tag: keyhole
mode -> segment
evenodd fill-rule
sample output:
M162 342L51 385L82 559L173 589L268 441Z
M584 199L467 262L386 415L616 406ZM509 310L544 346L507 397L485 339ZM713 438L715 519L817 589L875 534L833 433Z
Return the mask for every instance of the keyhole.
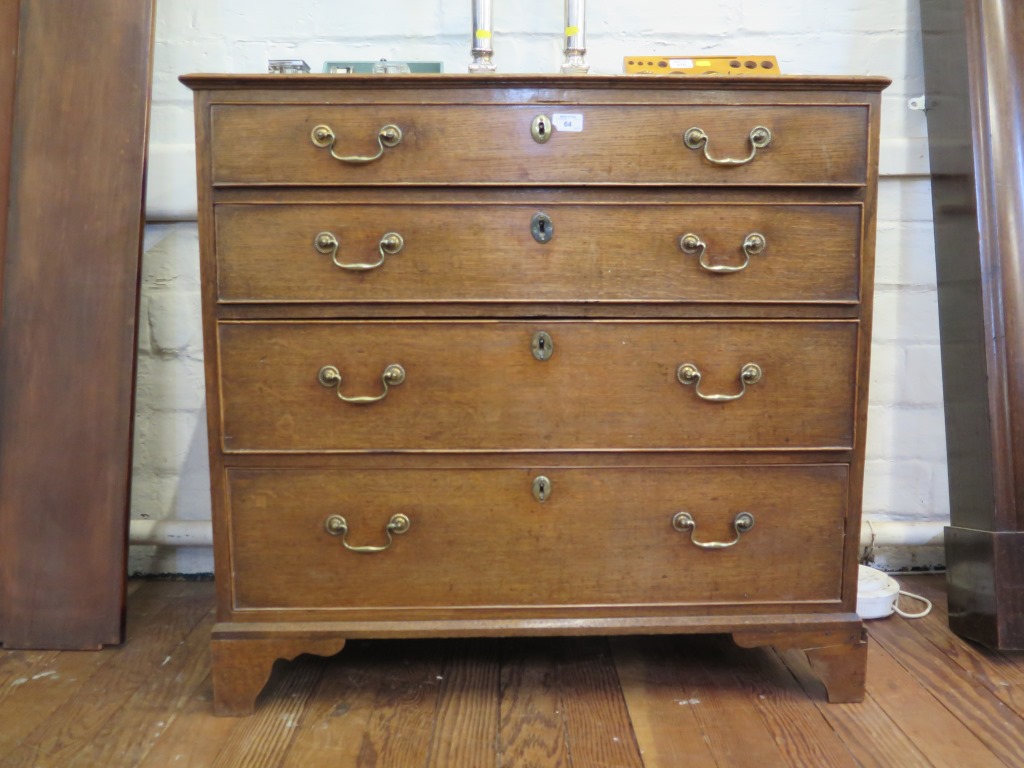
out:
M531 134L536 142L540 143L544 143L548 141L552 133L552 125L549 118L545 115L539 115L533 119L531 127Z
M536 477L533 482L533 495L536 501L541 502L545 502L549 497L551 489L551 481L545 476L541 475Z
M554 227L551 218L545 213L539 212L534 215L531 220L531 232L533 237L538 243L545 244L552 240L554 232Z
M531 350L535 359L539 361L547 361L553 354L553 340L547 332L539 331L533 337L531 344Z

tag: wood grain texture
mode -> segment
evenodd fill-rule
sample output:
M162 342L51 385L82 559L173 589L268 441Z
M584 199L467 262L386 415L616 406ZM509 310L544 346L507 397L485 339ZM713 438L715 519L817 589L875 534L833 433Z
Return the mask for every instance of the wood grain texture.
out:
M11 0L0 5L0 306L2 306L4 265L7 239L7 218L6 213L8 209L14 110L21 0ZM0 600L0 640L3 636L3 602Z
M374 711L378 693L396 658L387 644L359 642L347 645L344 653L324 661L324 671L309 700L302 718L295 726L299 729L281 764L296 768L315 768L333 766L354 766L358 762L364 735ZM277 673L283 676L290 674L287 665L281 665Z
M867 193L864 199L864 209L861 260L861 298L858 328L856 375L856 392L854 402L854 448L850 470L849 497L848 508L855 511L847 520L845 557L844 561L843 608L850 613L856 613L858 579L856 578L860 556L861 511L863 502L868 422L871 362L873 343L874 296L878 207L879 162L881 138L881 103L879 99L870 104L869 132L867 150Z
M0 337L0 595L5 647L92 648L122 640L128 489L130 480L138 269L141 241L153 12L153 1L113 0L72 6L53 0L22 1L11 159Z
M209 638L207 634L202 643L202 647L193 649L192 653L198 661L197 670L206 674L190 691L183 685L187 693L178 702L175 709L166 712L166 726L157 742L138 764L139 768L179 768L183 766L212 766L238 723L234 718L213 717L213 690L209 661Z
M987 748L1008 765L1024 763L1024 741L1017 736L1024 728L1024 721L1019 713L987 690L978 690L977 684L964 669L947 655L941 655L937 664L927 654L932 650L929 640L916 632L898 632L899 625L896 621L880 623L872 628L872 634L916 681L930 690L941 691L940 700L952 714L985 741ZM968 690L975 694L967 697Z
M47 662L26 671L6 681L0 704L0 714L4 717L5 727L0 733L0 756L6 756L31 737L72 699L81 695L82 690L110 659L99 654L79 654L75 657L62 656L55 652L48 652L55 655L46 657ZM21 652L4 651L5 654Z
M855 698L862 687L863 647L835 638L856 631L854 573L864 455L881 79L776 78L750 82L653 78L444 77L380 79L188 76L196 106L202 271L220 638L234 645L283 642L292 650L333 639L642 633L738 632L808 648L838 698ZM498 684L534 691L513 701L530 723L497 722L502 759L562 763L631 761L621 741L576 755L571 731L592 732L616 711L601 658L587 655L585 665L501 665ZM712 275L680 250L679 237L689 231L708 242L708 265L736 265L742 238L757 226L769 245L743 272ZM341 154L374 153L382 124L400 124L403 140L367 164L340 163L309 139L314 125L330 123ZM752 126L769 123L774 140L744 164L725 168L681 144L681 133L693 123L708 133L711 156L747 156ZM747 702L753 748L718 748L713 760L752 755L774 762L788 759L756 703ZM529 121L556 108L581 113L586 128L534 142ZM390 702L366 710L368 760L402 747L384 732ZM647 531L647 519L666 505L696 515L697 535ZM561 698L562 673L595 681L577 722ZM735 547L697 548L694 542L730 543L736 512L750 508L758 523ZM406 379L369 406L340 399L384 395L383 371L392 362L405 366ZM343 268L377 259L383 232L405 237L403 249L362 272ZM389 516L408 514L412 528L372 555L344 547L383 547ZM709 403L675 377L684 361L700 366L701 393L725 396ZM539 209L550 215L555 237L543 246L529 234L529 220ZM542 363L529 352L535 331L552 334L555 355ZM549 473L555 493L540 505L527 487L540 472ZM753 360L766 376L738 397L740 368ZM330 537L323 525L327 514L345 515L348 538ZM329 230L339 239L338 254L315 252L314 237ZM317 382L317 371L336 365L343 381L337 392ZM810 563L792 580L768 562ZM431 738L464 728L457 708ZM466 671L488 684L494 668L479 664ZM412 750L409 759L441 760L443 752ZM486 720L464 725L479 735L492 726Z
M852 703L862 701L864 696L867 667L867 638L859 642L846 645L832 645L810 648L805 651L812 669L816 672L826 688L829 701L836 703Z
M1010 651L1003 652L986 650L950 634L948 623L947 597L943 582L937 578L901 576L899 580L903 589L924 596L933 603L932 612L922 619L907 624L964 670L972 684L979 684L1024 717L1024 673L1019 664L1021 654ZM901 596L901 605L905 610L919 604Z
M805 655L799 650L792 649L779 652L780 658L793 676L799 683L808 699L815 702L821 717L835 733L858 764L870 768L891 768L893 759L898 756L902 765L929 765L928 761L896 721L891 718L868 693L863 701L853 704L828 704L823 686L810 666Z
M268 680L275 662L280 659L292 660L304 653L330 656L340 652L346 643L342 638L303 639L273 638L241 641L220 636L219 627L214 627L211 649L211 660L216 709L218 714L226 716L238 716L251 714L254 710L257 696Z
M500 640L463 640L448 642L441 674L443 679L437 700L436 721L427 768L446 768L459 765L493 765L498 736L500 676Z
M1024 743L1024 728L1010 720L985 721L977 708L1004 688L1009 708L1024 671L1024 658L970 644L952 634L944 622L942 575L899 577L904 587L936 599L935 617L910 622L896 617L868 623L872 672L863 704L829 704L802 651L739 650L728 637L616 637L608 651L603 638L472 639L449 641L353 641L342 654L329 658L306 657L277 666L252 718L238 719L214 717L207 644L203 639L214 602L210 584L149 583L129 597L128 645L95 653L0 651L0 672L30 678L8 693L10 677L0 684L6 695L0 703L0 765L19 765L6 757L33 733L62 742L60 750L39 753L29 766L63 768L80 755L123 755L99 764L130 768L176 768L182 765L355 766L373 720L375 737L404 742L404 752L377 752L379 768L516 765L501 748L498 732L534 734L531 751L536 765L598 766L746 768L862 765L872 767L1017 765L1015 749ZM68 700L68 686L100 713L112 713L98 729L92 718L74 717L58 703ZM545 763L542 746L552 740L537 718L547 712L567 745ZM152 660L142 684L129 695L121 684L144 657ZM498 684L516 682L514 697L503 701ZM432 726L424 727L424 716L433 707ZM513 709L528 719L516 724ZM947 673L962 680L950 687ZM153 747L142 756L138 745Z
M1024 265L1020 244L1024 236L1024 169L1019 158L1024 135L1021 73L1024 68L1024 7L1011 0L939 0L922 5L922 27L928 91L934 95L934 108L928 111L936 260L952 528L949 534L950 621L958 633L995 648L1024 649L1024 590L1020 577L1024 552L1024 318L1024 290L1020 278Z
M64 706L90 684L91 679L113 660L109 654L86 653L62 654L55 652L4 651L0 656L12 676L3 682L0 692L0 713L5 725L0 731L0 759L39 731L44 722L57 716ZM154 627L151 619L165 610L182 610L183 603L170 601L182 594L174 589L146 588L133 596L133 615L128 627L128 640L152 644L159 637L160 625ZM202 596L203 590L192 589L197 593Z
M399 670L382 678L374 703L374 709L366 724L356 763L357 768L373 768L378 765L399 766L426 765L435 728L435 714L441 685L442 655L439 642L428 642L421 644L396 643L392 645L392 657L396 663L392 668Z
M707 644L702 645L704 655L715 658L722 667L730 670L738 685L745 688L788 764L855 768L858 764L847 748L813 705L809 704L806 695L785 664L769 648L751 652L732 646L728 643L718 642L713 645Z
M695 768L714 768L718 765L695 708L702 702L694 693L691 670L693 655L686 653L692 639L642 638L610 638L609 642L624 701L629 713L635 740L647 768L686 765Z
M328 205L219 205L215 214L219 247L218 300L236 302L537 302L625 301L638 302L858 302L861 205L625 204L613 192L597 203L573 204L571 194L512 205L481 192L479 204L415 203ZM374 270L352 271L336 266L380 261L380 239L389 231L401 234L405 247ZM762 234L767 245L742 271L723 275L700 267L699 259L712 268L740 268L744 263L743 240L752 233ZM554 233L548 242L537 242L531 233L531 218L540 211L549 216ZM320 232L331 232L340 243L336 255L318 253L313 241ZM707 244L706 255L683 253L679 238L693 232Z
M829 701L839 703L859 702L864 698L867 656L867 638L862 624L859 620L839 627L817 632L777 631L749 631L735 632L733 636L736 643L742 647L749 648L772 645L781 650L795 647L803 650L811 667L815 671L826 688Z
M867 109L853 106L767 106L637 107L627 112L616 106L590 105L585 94L570 109L583 116L584 133L553 132L547 143L538 143L531 137L531 123L538 114L550 113L551 105L501 105L261 106L214 105L213 179L215 184L381 185L394 184L678 184L682 178L689 185L863 185L866 180ZM378 153L377 134L387 124L397 125L403 132L402 142L374 162L356 165L339 162L310 141L313 127L326 124L335 132L337 154L366 156ZM716 166L704 159L703 151L687 149L681 135L693 126L707 132L712 158L745 158L751 154L750 131L761 124L772 130L772 141L751 164L730 167Z
M470 606L594 606L624 604L674 605L712 603L759 604L838 601L847 469L842 464L808 467L747 467L739 477L733 467L575 470L543 467L509 470L229 471L234 517L231 545L237 611L274 608L347 609L346 619L375 618L376 609L410 606L433 609L439 617ZM674 530L670 521L678 510L689 510L697 522L697 540L737 538L732 522L741 510L755 515L755 526L735 547L714 551L694 547L689 533ZM324 528L327 515L344 514L352 546L384 545L387 520L394 514L407 514L412 524L384 553L350 552ZM535 476L547 476L552 495L542 504L531 495ZM769 568L779 557L792 564L784 572ZM615 551L615 562L594 555ZM486 512L480 512L481 498L490 498Z
M53 662L57 657L57 651L11 651L0 656L0 704L8 696L12 694L22 682L34 675L37 671Z
M241 721L231 733L212 764L213 768L232 768L239 765L270 768L280 765L279 755L286 753L294 738L307 701L323 672L323 660L303 655L290 665L289 674L275 677L267 688L265 705L256 714ZM218 705L222 700L220 692L214 694Z
M158 727L148 716L135 719L146 711L140 701L148 696L164 701L161 711L174 698L180 683L173 674L196 660L184 652L174 659L197 630L207 637L208 627L196 630L210 610L210 589L196 589L194 585L175 584L166 589L151 589L134 604L138 629L129 628L130 643L115 654L62 654L57 665L19 687L18 693L5 700L0 711L5 723L0 749L0 759L4 766L96 765L91 756L99 752L110 755L126 747L132 761L140 760ZM153 675L170 658L168 676ZM133 714L122 715L129 703L137 709ZM96 690L106 691L101 703L95 700ZM125 729L117 727L124 716Z
M717 766L785 766L785 758L774 735L762 717L755 697L750 694L747 684L737 680L730 663L724 662L718 651L720 644L729 642L728 638L705 636L670 640L659 639L666 651L653 656L664 664L673 663L678 656L688 659L685 665L686 686L678 701L674 702L677 707L691 708Z
M643 768L643 762L637 742L633 736L631 720L606 638L572 638L560 641L554 646L559 686L562 693L562 708L572 765L582 768L587 765L596 768Z
M111 737L92 741L66 765L87 768L102 765L116 765L120 762L140 762L161 742L168 727L175 721L178 709L208 674L209 656L199 650L207 647L215 613L210 608L192 630L174 646L168 649L167 655L159 663L162 675L149 675L125 703L122 709L104 729L113 731ZM208 605L208 596L203 592L203 606Z
M557 664L544 650L544 639L503 641L502 648L500 692L500 717L498 747L498 766L512 768L539 768L546 765L567 768L571 765L562 708L566 705L558 683Z
M981 767L1006 765L987 746L984 738L965 727L951 709L959 706L960 702L951 700L944 689L933 689L913 676L902 666L901 661L882 649L879 643L871 642L868 646L869 666L872 672L867 681L867 692L878 704L889 719L898 720L903 731L908 734L917 750L933 765L968 765ZM933 658L932 662L942 662Z
M856 323L805 322L505 322L452 322L442 323L220 323L219 331L224 447L226 451L451 450L772 449L846 448L852 446ZM337 388L322 387L317 376L322 366L334 365L341 374L341 395L364 398L383 394L382 373L393 362L406 370L405 383L391 387L384 401L362 406L340 401ZM741 398L730 402L708 402L677 378L678 366L691 362L701 370L701 394L733 396L741 392L740 370L752 361L765 373ZM542 331L551 335L554 351L549 360L539 363L530 352L533 336Z

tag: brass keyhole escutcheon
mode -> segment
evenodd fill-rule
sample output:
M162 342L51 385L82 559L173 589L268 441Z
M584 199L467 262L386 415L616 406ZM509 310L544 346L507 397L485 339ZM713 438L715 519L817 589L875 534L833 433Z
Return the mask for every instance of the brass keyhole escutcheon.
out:
M542 244L550 242L553 236L553 223L549 215L542 213L537 213L532 217L531 224L531 232L533 237L537 242Z
M553 354L553 341L551 336L545 331L539 331L533 335L531 346L531 350L535 359L539 361L547 361Z
M536 501L543 503L549 498L552 492L552 485L550 479L545 476L541 475L535 478L532 485L532 493Z
M535 141L539 143L545 143L550 139L553 128L552 123L549 117L545 115L540 115L534 118L531 127L531 134Z

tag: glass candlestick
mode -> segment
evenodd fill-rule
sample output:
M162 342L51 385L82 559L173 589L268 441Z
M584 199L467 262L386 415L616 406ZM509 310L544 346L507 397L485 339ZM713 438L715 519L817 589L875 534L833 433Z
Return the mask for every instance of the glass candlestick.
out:
M492 40L492 0L473 0L472 11L473 40L471 54L473 59L469 66L469 73L486 73L495 71L496 67L492 60L493 53Z
M590 68L583 58L586 52L585 41L585 0L565 0L565 26L564 33L565 37L564 58L561 68L562 74L586 74Z

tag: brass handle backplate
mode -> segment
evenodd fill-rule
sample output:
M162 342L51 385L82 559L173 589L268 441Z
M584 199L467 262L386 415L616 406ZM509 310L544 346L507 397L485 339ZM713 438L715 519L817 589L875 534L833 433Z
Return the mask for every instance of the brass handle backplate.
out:
M314 247L319 253L331 256L334 264L340 268L353 271L365 271L374 269L383 265L386 257L400 252L404 246L404 238L396 232L389 232L382 236L378 244L380 258L373 263L342 263L338 258L340 243L339 239L331 232L324 231L317 234L314 239Z
M741 391L735 395L705 394L700 391L701 371L694 363L684 363L677 368L677 378L681 384L695 387L695 392L701 399L712 402L726 402L741 398L746 392L748 385L753 385L759 382L763 376L762 369L755 363L747 363L740 370Z
M744 159L720 158L715 158L710 155L709 148L709 136L704 130L698 127L691 127L684 134L684 144L691 150L703 149L704 158L712 164L724 166L737 166L747 164L755 158L759 149L765 148L771 143L772 137L771 131L767 127L761 126L756 126L749 132L749 140L751 144L751 153Z
M404 368L398 364L391 364L386 367L381 376L383 391L380 395L374 396L349 397L342 394L340 388L342 378L339 369L332 365L323 366L318 373L318 380L321 385L327 388L336 388L338 398L345 402L360 405L374 403L384 399L388 395L390 386L396 386L401 384L405 381L406 375Z
M325 528L330 535L342 537L342 543L346 549L359 553L377 553L388 549L394 543L392 534L399 535L408 531L411 525L410 518L403 514L395 514L390 519L384 531L387 537L387 543L380 546L367 545L361 546L353 546L347 542L348 525L346 519L340 515L330 515L325 522Z
M311 132L310 137L313 144L320 148L327 148L333 158L341 162L352 164L363 164L375 161L383 155L385 148L393 148L401 142L403 135L401 130L398 126L391 124L385 125L378 131L377 138L379 149L375 155L369 156L343 156L336 153L334 147L336 136L333 130L329 126L321 124L314 127Z
M747 235L742 244L742 249L745 257L743 263L737 266L719 265L710 264L705 260L707 245L698 235L690 233L683 235L680 239L680 247L683 252L689 254L699 254L698 260L701 268L709 272L717 274L724 274L738 272L746 269L749 264L751 256L763 253L767 247L767 242L765 236L756 232Z
M731 547L738 543L742 535L750 531L754 526L754 516L748 512L741 512L736 515L733 521L733 526L736 533L735 540L724 542L703 542L695 540L696 523L692 515L686 512L678 512L673 517L671 521L673 529L680 532L689 532L691 544L704 549L722 549Z

